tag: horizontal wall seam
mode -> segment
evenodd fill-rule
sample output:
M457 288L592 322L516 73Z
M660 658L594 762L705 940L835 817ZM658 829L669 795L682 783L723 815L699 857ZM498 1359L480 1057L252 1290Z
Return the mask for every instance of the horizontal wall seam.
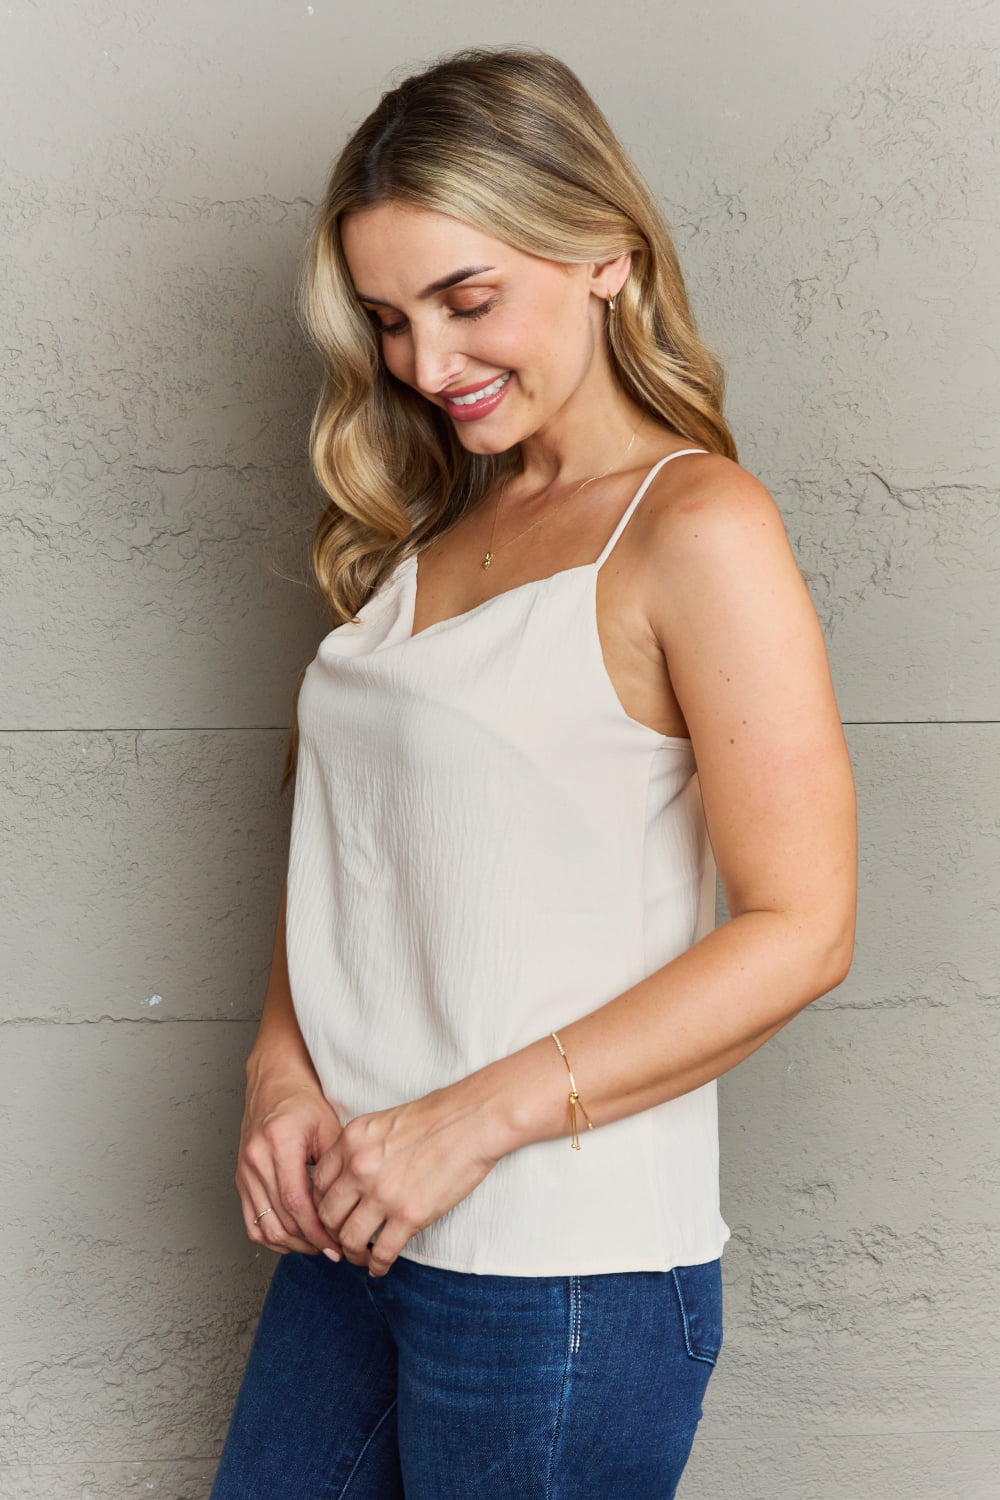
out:
M189 1017L115 1016L103 1014L99 1016L70 1018L43 1016L10 1017L0 1019L0 1029L34 1026L52 1026L61 1027L99 1025L104 1023L161 1027L165 1026L195 1024L200 1025L232 1024L243 1025L258 1025L259 1016L193 1016Z
M288 724L249 724L245 725L200 725L172 726L148 725L140 727L130 726L73 726L62 728L0 727L0 735L31 734L136 734L260 732L286 732ZM841 720L843 727L882 727L905 726L918 727L1000 725L1000 719L983 719L911 720Z
M161 734L171 733L232 732L287 732L288 724L270 725L250 724L237 726L225 725L169 726L149 725L140 727L130 726L71 726L63 728L52 727L42 728L22 727L14 728L0 727L0 735L87 734L127 734L134 735L150 733Z

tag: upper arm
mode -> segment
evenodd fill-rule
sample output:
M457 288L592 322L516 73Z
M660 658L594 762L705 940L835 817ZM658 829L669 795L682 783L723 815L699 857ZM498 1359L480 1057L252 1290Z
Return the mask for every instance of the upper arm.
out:
M849 961L853 941L856 893L856 826L854 784L820 623L793 554L776 504L765 488L735 463L712 457L658 513L656 518L650 617L691 736L710 838L731 915L751 910L779 910L806 924L832 953Z

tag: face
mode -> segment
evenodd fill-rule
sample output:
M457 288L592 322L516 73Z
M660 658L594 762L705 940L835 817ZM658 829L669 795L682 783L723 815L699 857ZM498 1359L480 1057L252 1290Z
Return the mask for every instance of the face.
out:
M499 453L542 429L570 405L584 401L596 382L608 374L602 346L607 294L619 288L615 268L627 264L625 258L599 266L566 264L531 256L446 215L391 202L346 217L341 226L343 248L358 297L377 327L385 364L392 374L448 414L463 445L472 452Z

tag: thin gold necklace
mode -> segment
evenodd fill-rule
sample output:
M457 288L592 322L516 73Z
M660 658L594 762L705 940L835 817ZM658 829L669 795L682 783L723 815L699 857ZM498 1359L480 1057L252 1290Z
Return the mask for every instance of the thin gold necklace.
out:
M482 569L489 569L496 550L509 545L548 518L552 513L577 495L584 487L608 475L624 461L634 444L639 431L645 419L645 412L634 430L625 451L604 471L585 480L554 506L550 507L539 517L520 532L502 542L495 547L493 541L501 499L512 476L508 476L499 489L495 506L489 547L484 555L481 565Z

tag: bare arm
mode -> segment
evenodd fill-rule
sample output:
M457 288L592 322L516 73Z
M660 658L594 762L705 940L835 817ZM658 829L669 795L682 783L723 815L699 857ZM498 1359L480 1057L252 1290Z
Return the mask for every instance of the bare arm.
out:
M704 460L683 501L657 513L647 552L650 575L639 581L691 735L710 835L732 919L629 990L559 1030L583 1101L596 1127L686 1093L737 1065L809 1003L844 979L853 951L857 863L854 784L819 624L773 500L756 480L725 459ZM324 1223L338 1233L346 1253L381 1275L412 1235L469 1193L502 1155L531 1142L569 1134L567 1074L554 1043L546 1037L423 1099L353 1121L314 1176ZM367 1244L383 1222L373 1253Z
M257 1036L246 1065L247 1090L236 1177L248 1237L282 1253L290 1249L311 1253L326 1249L336 1250L336 1242L318 1221L306 1164L317 1161L340 1135L340 1122L324 1094L296 1021L289 981L285 937L287 882L280 900L270 978ZM272 1210L254 1222L266 1207Z
M773 500L756 480L724 459L705 462L682 503L661 514L650 547L650 615L692 738L709 832L732 919L618 998L559 1031L594 1123L614 1120L691 1090L737 1065L808 1004L844 979L853 953L857 856L854 784L820 626ZM550 1098L562 1064L548 1038L496 1066L492 1079L505 1102L501 1109L515 1145L566 1131L566 1102Z
M320 1085L296 1020L289 981L285 930L287 901L287 880L281 891L269 981L257 1035L247 1062L247 1079L255 1079L261 1072L280 1071L304 1075Z

